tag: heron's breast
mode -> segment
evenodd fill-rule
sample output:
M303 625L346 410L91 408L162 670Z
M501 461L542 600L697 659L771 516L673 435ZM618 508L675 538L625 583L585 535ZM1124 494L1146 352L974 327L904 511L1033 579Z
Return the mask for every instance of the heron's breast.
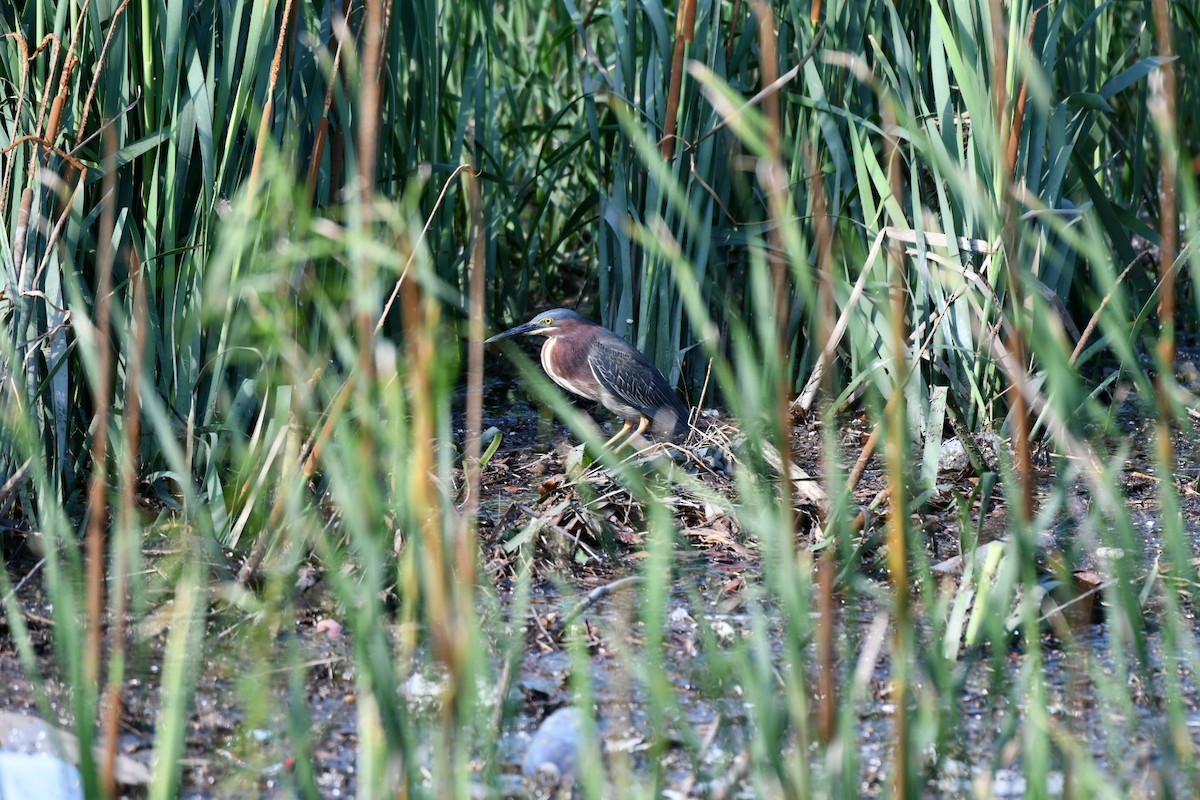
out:
M558 385L575 394L594 400L599 398L600 386L587 362L587 341L577 342L562 338L554 337L547 340L541 349L541 362L545 371Z

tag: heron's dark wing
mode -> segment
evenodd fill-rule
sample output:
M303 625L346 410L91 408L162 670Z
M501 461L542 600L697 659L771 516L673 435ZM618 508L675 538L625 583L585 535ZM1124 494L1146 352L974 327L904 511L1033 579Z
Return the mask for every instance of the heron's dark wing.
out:
M652 420L658 421L664 412L670 411L675 417L675 427L685 426L689 413L677 397L660 370L641 353L622 339L615 336L605 336L595 341L589 354L588 362L596 378L607 391Z

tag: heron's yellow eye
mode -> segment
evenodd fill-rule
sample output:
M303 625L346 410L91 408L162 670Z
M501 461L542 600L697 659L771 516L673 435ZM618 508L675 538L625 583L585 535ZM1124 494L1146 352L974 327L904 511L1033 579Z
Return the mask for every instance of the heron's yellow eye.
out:
M547 317L542 319L542 324L546 326L550 326L553 322L553 320L551 317Z

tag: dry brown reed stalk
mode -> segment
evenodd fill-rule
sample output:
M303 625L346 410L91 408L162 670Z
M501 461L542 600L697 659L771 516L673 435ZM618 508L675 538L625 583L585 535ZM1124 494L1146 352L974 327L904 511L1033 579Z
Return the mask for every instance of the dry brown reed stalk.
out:
M39 103L37 121L35 125L35 131L40 137L45 128L47 110L51 104L50 96L54 84L52 78L57 68L58 58L61 48L61 42L55 34L47 34L39 44L37 48L29 56L29 61L36 57L49 45L51 46L49 63L46 69L47 77ZM32 179L34 165L37 157L30 159L29 176Z
M1009 98L1007 90L1007 28L1003 0L989 0L991 21L993 56L991 86L994 93L995 115L999 138L999 151L1007 155L1001 166L999 202L1002 224L1001 237L1004 253L1003 265L1008 289L1010 326L1008 347L1019 363L1024 363L1026 347L1024 340L1025 287L1018 261L1019 239L1013 187L1016 150L1009 143L1020 138L1020 127L1023 114L1015 114L1011 120L1008 112ZM1029 414L1023 388L1014 384L1011 409L1014 470L1021 491L1017 504L1017 516L1023 526L1029 524L1033 518L1034 494ZM1010 375L1010 380L1018 382L1026 380L1025 369Z
M358 114L358 208L360 225L370 225L375 221L374 200L375 176L379 127L379 64L382 50L384 18L382 0L365 0L366 17L362 31L363 47L362 70ZM367 398L375 379L375 332L367 303L362 302L356 312L356 325L359 347L358 366L363 399ZM365 258L360 265L358 279L363 290L369 293L374 284L375 266L373 258ZM364 464L374 464L372 437L362 437L360 445ZM418 439L423 445L432 439Z
M45 136L46 141L53 142L57 136L62 112L70 91L70 81L80 61L75 54L78 40L90 0L86 0L74 29L59 84L59 92L55 99ZM87 123L99 81L104 72L103 68L119 19L129 4L129 0L124 0L113 14L105 40L98 58L93 76L81 110L74 146L74 150L78 150L86 132ZM69 163L64 176L64 181L69 184L74 180L76 167Z
M82 28L87 17L87 12L90 6L91 0L85 0L79 10L75 25L72 31L71 39L68 50L69 55L75 53ZM114 21L117 15L114 14ZM104 60L100 59L101 63Z
M380 50L375 69L375 79L378 87L382 83L383 71L387 62L384 52L393 15L393 9L392 0L387 0L383 6L383 14L381 28L379 34L379 42ZM375 123L380 129L383 125L383 104L377 102L376 116Z
M332 133L330 147L330 204L336 203L339 198L341 188L344 184L345 134L343 126L339 124L331 124ZM338 113L336 107L333 114L337 117Z
M269 74L269 79L259 126L252 166L247 181L247 194L252 198L256 196L266 144L269 137L270 122L273 115L274 96L281 67L284 49L287 38L289 23L293 17L291 11L294 0L286 0Z
M136 484L139 472L137 459L140 439L140 393L145 345L146 327L149 321L148 307L140 261L134 248L128 248L129 280L133 294L131 313L131 350L128 357L125 402L123 417L125 439L123 456L120 463L120 500L111 574L112 586L112 625L110 629L109 662L118 666L110 669L103 702L104 715L102 740L104 748L101 764L101 786L115 788L115 774L119 725L122 713L121 683L124 667L129 570L127 537L134 535L136 524Z
M475 538L479 501L484 355L484 325L486 278L486 230L479 176L469 169L464 175L472 229L472 250L469 281L468 360L466 403L466 456L464 480L466 492L455 549L457 554L457 578L460 591L474 592L476 555ZM470 151L475 152L473 131L470 135ZM459 600L469 605L471 598L469 594Z
M116 150L115 137L111 129L105 139L104 156L103 195L97 258L99 275L96 297L96 318L92 331L97 354L98 373L92 381L93 399L95 410L92 449L92 470L88 493L88 523L86 535L87 581L87 630L84 655L84 678L86 683L99 689L102 629L104 612L105 534L107 523L107 457L109 404L113 353L109 330L114 254L112 240L115 226ZM114 764L101 765L101 776L107 775L107 782L102 781L100 788L105 797L115 796Z
M344 174L346 142L346 133L339 106L332 106L333 120L330 125L332 132L330 155L331 162L330 177L330 203L338 202L338 193L344 185ZM354 42L360 39L368 15L361 14L357 28L352 31L349 22L352 12L356 10L352 0L343 0L341 17L334 20L333 29L341 45L348 41ZM333 78L340 79L344 96L349 98L351 90L351 76L345 69Z
M442 746L451 747L459 693L469 660L470 645L458 591L452 586L454 565L447 552L446 529L433 474L436 467L434 449L437 411L432 376L439 367L436 341L439 328L440 305L435 297L423 293L419 281L405 281L401 295L401 302L407 369L406 377L410 417L412 449L409 456L407 502L412 518L418 526L424 565L421 586L435 658L446 668L448 676L442 700L445 711ZM448 768L454 759L448 757L442 761ZM449 780L449 775L438 775L440 779Z
M776 299L775 316L777 328L777 364L787 364L789 354L789 271L782 226L789 217L788 173L783 161L781 149L782 125L778 93L771 93L762 100L765 120L765 154L756 167L758 179L768 199L769 231L769 259ZM789 481L791 458L791 418L786 381L780 377L776 392L775 418L778 427L781 482L785 489L781 494L780 508L786 530L793 532L795 526ZM752 0L753 11L757 19L760 54L760 67L764 84L772 84L778 79L778 61L774 14L765 0Z
M734 0L726 40L726 67L729 68L732 63L735 38L740 28L739 22L741 18L742 12L743 0Z
M893 693L895 705L895 742L892 760L894 766L893 795L897 800L907 800L910 780L909 733L907 688L911 633L908 569L908 527L905 482L908 470L907 410L904 395L908 372L906 320L907 303L906 272L901 252L894 242L887 247L891 301L891 343L893 354L893 390L888 404L886 454L890 512L887 523L887 560L895 611L893 659ZM890 190L895 198L904 197L900 150L895 137L897 122L890 95L881 97L884 136L883 143Z
M695 0L681 0L677 15L677 22L664 124L664 134L662 140L662 156L664 160L669 161L674 157L678 114L684 68L685 48L693 41L696 15Z
M320 167L331 126L330 114L336 85L341 74L341 60L347 36L348 27L343 23L334 25L334 36L338 38L322 108L322 114L318 122L305 183L305 202L310 209L314 203ZM306 480L314 473L321 449L332 433L334 424L344 407L349 394L345 391L350 385L351 374L336 396L332 408L338 413L329 415L319 432L314 431L298 452L302 458L301 474ZM331 152L330 203L336 202L341 172L340 148L341 142L340 133ZM255 570L265 550L265 539L259 537L251 554L239 572L238 583L243 586ZM282 514L285 496L281 494L271 511L271 517L276 518ZM319 370L310 381L311 386L319 376ZM349 12L351 4L347 2L345 12ZM252 557L258 550L258 558Z
M20 119L23 105L24 89L28 72L28 67L24 55L26 49L24 41L13 33L0 37L0 42L7 38L15 38L18 43L18 47L22 50L20 87L19 86L14 114L14 119ZM15 153L9 151L3 165L3 177L0 181L0 209L6 208L11 177L15 160Z
M1162 61L1161 84L1153 89L1148 105L1159 136L1160 180L1159 304L1158 309L1160 333L1157 345L1155 449L1158 464L1162 470L1171 470L1176 463L1172 432L1175 425L1173 403L1176 356L1175 325L1176 304L1174 267L1177 256L1179 230L1177 200L1177 184L1179 168L1179 145L1176 115L1176 84L1170 14L1166 0L1154 0L1153 11L1156 42ZM1180 763L1195 763L1195 745L1191 739L1177 733L1172 739Z
M1157 49L1164 62L1161 66L1161 86L1153 91L1149 106L1159 132L1160 150L1160 190L1159 297L1158 312L1160 324L1160 336L1157 349L1159 363L1156 377L1158 410L1157 443L1161 465L1174 464L1171 430L1172 411L1170 393L1176 359L1175 324L1175 278L1174 267L1178 246L1177 176L1179 171L1176 131L1176 84L1170 14L1165 0L1153 0L1153 14Z
M1011 176L1014 172L1023 128L1023 120L1028 97L1028 79L1023 74L1021 81L1017 99L1014 109L1011 130L1014 134L1009 137L1006 151L1007 167ZM1036 22L1042 10L1048 6L1044 5L1034 9L1030 17L1029 30L1026 41L1026 48L1032 51Z
M363 47L361 84L359 105L358 152L359 197L366 213L370 216L374 193L378 141L379 85L379 74L384 32L383 0L365 0L366 17L362 31Z
M376 219L374 207L375 172L378 141L378 109L379 105L378 66L382 44L383 14L381 0L366 0L362 27L363 57L358 112L358 143L357 156L358 176L356 197L357 221L363 235ZM376 376L375 347L376 335L371 323L371 312L365 299L360 299L354 319L358 342L357 381L359 403L364 408L370 407ZM364 298L372 297L376 271L374 257L360 259L356 277ZM361 436L358 443L361 463L368 466L375 463L375 448L372 436ZM424 451L432 437L432 428L428 438L417 438L418 445L414 452L414 463L424 459ZM418 323L414 329L420 336L423 329Z
M286 43L285 49L287 61L294 66L300 6L299 4L291 4L290 13L287 25L288 34L286 38Z
M345 37L338 36L338 41L334 56L330 78L325 94L321 118L318 123L311 154L309 171L306 180L306 200L310 208L314 201L319 170L331 124L329 116L340 69ZM331 183L331 196L336 190L336 185Z
M310 164L305 186L305 194L306 204L311 208L314 204L318 174L320 169L320 163L324 153L325 145L329 135L330 121L328 117L329 109L328 103L332 95L332 85L327 93L327 103L324 111L317 125L312 151L310 157ZM340 44L338 54L340 58Z
M29 52L27 41L17 33L9 33L0 37L0 41L10 38L14 40L20 53L21 76L19 82L13 118L19 120L23 118L24 104L29 75L29 63L32 58ZM15 144L2 151L8 156L5 162L3 182L0 186L0 208L6 207L12 176L15 170L16 159ZM13 261L19 268L20 260ZM28 215L27 209L25 215L27 221ZM23 196L22 205L26 204Z
M835 735L838 691L835 679L835 651L836 605L833 597L836 568L837 546L827 533L831 528L835 532L841 527L840 520L834 520L833 526L823 524L819 530L824 546L818 559L817 574L817 654L819 666L819 704L818 731L823 743L829 744ZM823 177L811 145L805 148L808 173L813 176L811 189L812 213L817 241L818 283L818 330L821 341L829 341L833 334L835 308L834 283L833 233L829 222ZM823 422L826 427L826 438L831 435L829 428L834 422L832 374L827 370L823 379ZM824 470L826 495L831 498L836 496L836 489L832 484L835 471L832 464L826 463ZM832 458L836 454L827 451L826 456Z
M75 146L78 147L86 131L86 126L97 87L103 71L102 67L106 60L107 54L117 27L117 22L129 5L130 0L124 0L112 16L108 32L97 62L96 69L89 87L82 109L75 142ZM72 38L71 51L74 52L78 28ZM81 13L81 22L84 17Z

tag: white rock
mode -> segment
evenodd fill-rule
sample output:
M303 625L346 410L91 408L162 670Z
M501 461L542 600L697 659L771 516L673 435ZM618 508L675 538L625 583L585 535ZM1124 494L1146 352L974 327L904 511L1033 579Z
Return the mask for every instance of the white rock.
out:
M0 798L36 798L40 800L83 800L81 777L76 767L47 753L32 754L13 752L0 752Z

